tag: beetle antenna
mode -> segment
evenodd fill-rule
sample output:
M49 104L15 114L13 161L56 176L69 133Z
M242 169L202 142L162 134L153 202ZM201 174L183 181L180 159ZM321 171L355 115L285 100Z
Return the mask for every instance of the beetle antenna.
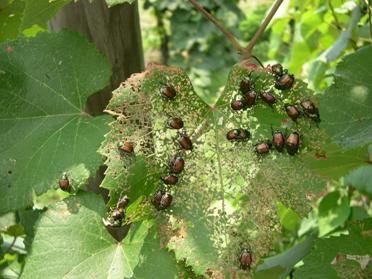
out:
M259 64L262 68L265 68L263 64L260 60L261 59L257 59L259 58L253 55L250 56L255 59Z

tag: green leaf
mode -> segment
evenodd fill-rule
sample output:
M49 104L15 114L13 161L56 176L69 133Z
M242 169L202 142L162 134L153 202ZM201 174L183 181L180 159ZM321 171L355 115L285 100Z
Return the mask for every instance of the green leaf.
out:
M23 226L18 224L16 224L7 228L7 230L2 232L6 234L14 237L18 237L24 235L25 233Z
M367 46L344 58L342 62L338 64L334 76L335 80L333 85L328 89L321 101L322 106L320 112L322 120L321 125L329 134L334 142L341 145L346 148L352 148L367 144L372 142L372 120L370 112L372 109L372 84L370 76L372 69L369 59L372 55L372 46Z
M280 218L280 222L284 228L290 231L296 231L299 225L301 220L297 213L292 210L292 209L285 206L280 202L279 201L276 205L278 210L278 214Z
M32 210L31 209L27 210L19 211L20 224L24 227L24 229L26 236L24 240L25 248L26 246L27 251L31 251L31 247L35 234L35 225L42 211L38 210Z
M352 170L358 167L366 164L368 160L368 152L366 146L357 147L352 149L346 150L341 147L342 146L327 143L323 146L321 151L315 151L308 153L303 156L306 163L316 174L322 177L335 180L345 175Z
M353 31L358 23L362 15L361 12L360 8L357 4L352 10L351 14L351 18L347 27L340 35L337 40L336 40L332 46L322 53L318 59L327 63L331 61L336 60L349 44L351 39L352 39Z
M166 250L161 248L164 244L159 241L159 237L161 237L161 228L154 224L150 229L142 247L139 264L137 266L134 271L134 276L131 278L144 278L142 279L153 278L171 279L180 278L189 278L186 270L180 265L176 261L173 255ZM152 221L148 223L153 224Z
M353 206L352 205L351 210L350 220L354 221L358 220L362 220L370 218L371 216L367 211L365 208L357 206Z
M301 222L300 228L299 228L297 233L299 237L301 237L310 232L314 232L314 231L318 232L318 216L316 211L314 210L313 210L309 212L308 216L304 217Z
M13 0L15 1L8 0L0 1L0 41L10 40L11 39L15 39L19 33L19 28L22 20L23 12L25 4L22 0Z
M159 242L156 231L152 231L156 226L151 222L132 224L128 234L121 243L114 240L103 225L102 219L105 215L106 209L100 196L90 193L81 193L78 195L58 203L47 210L41 217L37 225L36 233L33 243L31 254L28 258L22 278L127 278L141 278L136 272L142 265L151 267L152 265L157 266L161 263L167 263L170 267L166 270L170 272L169 277L174 276L171 272L175 265L169 256L159 249ZM147 272L142 270L139 275ZM154 262L148 262L151 258ZM151 272L155 272L152 266ZM48 259L46 264L45 259Z
M319 233L320 237L325 235L331 232L337 228L343 225L350 215L350 211L349 200L347 196L342 196L339 191L334 191L329 193L320 201L318 209L319 209L318 217Z
M85 179L97 169L101 162L101 157L95 152L107 130L108 116L92 117L84 112L85 103L88 96L102 88L107 84L110 72L108 63L104 57L97 53L95 47L76 34L68 32L59 33L43 33L34 38L21 38L15 41L0 44L0 75L1 93L4 97L0 102L0 124L2 128L0 154L0 179L2 186L0 198L0 213L31 205L33 192L39 195L49 189L58 187L58 181L65 171L71 182L77 186L82 183L79 174L84 175ZM74 171L81 169L85 171Z
M345 186L346 185L352 186L355 188L359 191L366 194L371 195L372 195L372 166L364 166L350 172L344 179Z
M314 243L314 237L310 235L307 239L282 253L273 257L265 259L263 263L257 266L255 276L255 278L260 279L285 279L296 263L305 257L310 251Z
M372 265L364 266L368 259L371 259L372 243L372 218L368 220L353 222L348 226L349 234L336 237L331 237L323 239L317 239L311 252L308 256L304 258L304 265L295 272L295 278L307 279L318 278L337 279L342 278L346 279L355 278L371 278L372 272Z
M1 231L8 230L6 229L12 225L16 224L16 217L15 213L11 212L0 216L0 229Z
M49 19L53 16L64 6L73 0L56 0L52 1L48 0L22 0L25 2L25 6L24 13L21 26L21 30L26 29L34 25L38 25L42 27L46 26Z
M251 248L255 264L270 251L276 233L281 230L276 202L280 202L286 207L291 208L302 217L310 208L308 198L324 187L324 181L314 176L304 165L300 156L288 156L286 152L281 153L273 151L266 156L257 156L254 152L254 146L257 142L270 139L272 135L271 126L282 131L295 129L305 137L300 153L310 150L319 143L318 131L315 127L309 132L307 120L302 119L297 125L287 121L282 102L294 102L299 98L311 97L313 92L309 91L303 82L298 81L293 89L284 92L274 89L274 95L281 100L271 108L258 99L255 106L243 112L233 112L230 106L232 99L240 98L239 85L242 79L250 74L258 92L268 89L276 81L271 74L260 69L253 71L243 65L236 65L231 72L224 92L216 105L208 106L196 94L185 72L178 68L152 65L143 73L134 75L115 91L106 112L117 117L99 151L106 157L107 170L105 179L101 186L110 190L110 204L114 204L120 194L133 196L124 224L134 219L144 219L159 215L169 223L164 237L167 241L167 247L174 252L177 260L185 262L197 275L204 276L224 277L245 276L237 260L243 248ZM159 176L169 173L168 159L176 154L182 155L185 160L185 167L176 186L165 186ZM155 212L151 203L152 195L157 188L164 188L173 195L172 207L163 213ZM234 128L248 128L253 136L251 141L233 143L226 139L227 132ZM182 151L176 141L181 132L189 135L193 143L193 151ZM167 127L167 119L174 116L182 117L184 127L180 132ZM172 101L161 96L160 90L165 84L175 88L176 96ZM118 144L125 141L134 143L134 152L130 154L119 152ZM143 192L142 197L137 194Z
M131 4L136 0L106 0L107 5L110 7L120 4L127 3Z

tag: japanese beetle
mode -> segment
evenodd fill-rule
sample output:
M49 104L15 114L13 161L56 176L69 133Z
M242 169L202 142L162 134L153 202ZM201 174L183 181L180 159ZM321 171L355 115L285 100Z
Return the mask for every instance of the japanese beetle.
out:
M277 151L282 152L284 148L285 144L285 139L283 133L279 131L277 131L273 133L272 138L272 145L275 147Z
M248 106L253 106L255 104L257 97L257 93L254 91L249 91L244 94L245 102Z
M295 80L293 75L286 73L279 77L275 84L275 86L276 88L281 90L290 89L293 85Z
M129 198L127 196L123 196L125 197L120 198L118 202L117 203L116 207L119 208L125 208L129 203Z
M61 180L60 178L58 185L59 184L60 189L64 191L68 191L69 187L69 181L66 173L65 172L62 176Z
M165 191L163 190L158 190L153 196L152 202L156 208L159 208L162 197L165 193Z
M282 76L283 74L283 66L280 64L275 64L271 66L271 72L272 72L274 76Z
M231 108L235 111L241 110L245 108L246 105L244 104L246 103L241 100L235 100L231 102Z
M180 135L177 140L177 142L179 145L181 149L186 150L191 150L193 149L193 145L192 142L189 137L185 134L180 134Z
M303 109L304 113L309 114L314 114L318 111L317 110L314 104L311 100L307 99L306 100L302 100L300 103L300 104Z
M236 140L238 138L239 134L239 129L234 129L229 131L228 131L226 135L227 140L232 141Z
M134 148L133 144L127 141L123 142L120 142L118 145L118 149L123 152L128 154L133 153L134 149Z
M272 105L275 103L276 103L276 98L270 93L272 92L262 92L260 95L262 100L266 103L271 106Z
M175 129L179 129L183 128L184 124L183 120L181 118L177 117L171 117L173 118L169 118L167 122L167 126L170 128Z
M122 208L115 208L112 212L111 217L112 215L112 218L116 221L122 219L124 216L124 209Z
M169 166L170 172L175 173L181 173L183 171L185 163L183 158L181 156L177 155L175 156L169 160Z
M162 195L159 207L159 209L165 209L169 207L171 205L172 199L173 198L171 194L167 193L163 194L165 195Z
M171 100L175 98L176 94L176 93L175 89L171 86L162 86L160 89L160 93L163 97Z
M240 83L240 89L241 93L245 94L246 92L250 91L253 84L252 83L251 79L248 77L244 78Z
M285 109L288 116L289 117L294 121L298 120L297 119L300 115L300 113L298 109L295 105L291 105L287 104L286 106L285 104Z
M319 116L319 112L317 108L311 100L307 99L303 100L300 103L301 106L305 115L310 118L317 122L321 121L320 120Z
M178 177L174 175L165 175L167 176L162 176L161 179L165 184L169 185L173 185L177 184L178 180Z
M256 144L254 148L255 152L260 155L266 154L270 151L271 145L269 142L262 142L257 144Z
M172 201L172 195L168 193L163 190L158 190L154 195L152 201L156 209L160 210L165 209L169 207Z
M226 136L227 140L232 141L244 141L249 139L250 137L250 133L249 131L245 129L239 128L240 129L235 129L228 131L227 135Z
M287 151L289 155L294 155L297 153L300 143L300 136L297 132L293 132L287 137L286 142Z
M241 253L239 258L240 266L241 269L246 270L248 268L249 270L253 261L252 257L252 253L251 251L247 249L243 249Z

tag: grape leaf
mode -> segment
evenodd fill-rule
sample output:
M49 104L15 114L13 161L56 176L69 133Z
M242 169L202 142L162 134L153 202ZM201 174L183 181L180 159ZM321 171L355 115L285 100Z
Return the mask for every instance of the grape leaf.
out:
M23 241L28 252L31 250L33 240L35 233L35 225L42 211L38 210L35 210L29 209L27 210L22 210L18 212L20 221L19 220L20 223L24 228L26 236L25 237L24 241Z
M322 121L321 125L329 134L332 138L333 142L341 145L346 148L351 148L367 144L372 142L372 120L370 112L372 109L372 96L371 67L369 60L372 54L372 46L367 46L344 58L342 62L338 64L334 76L335 80L333 85L327 89L321 100L322 105L321 110Z
M170 255L159 249L160 243L157 237L156 226L150 221L132 224L127 236L122 242L115 241L103 226L102 219L105 215L106 209L101 198L91 193L79 193L79 194L56 204L43 213L38 223L31 254L28 258L22 278L128 278L147 278L141 276L147 272L142 270L141 266L147 266L154 273L154 267L164 262L169 267L165 270L170 273L163 278L173 278L172 269L175 264ZM47 257L48 263L44 264Z
M360 278L371 278L372 272L372 266L370 262L367 266L363 266L363 261L366 257L371 259L372 243L372 219L366 219L368 220L352 222L348 228L349 234L336 237L331 237L323 239L317 239L312 250L309 255L304 258L304 265L295 272L295 278L307 279L314 278L325 278L330 279L343 278L347 279Z
M106 0L107 5L110 7L120 4L127 3L131 4L136 0Z
M334 144L330 143L327 143L322 146L321 150L314 151L304 154L303 158L307 165L318 175L324 178L333 179L335 180L345 175L350 171L360 166L365 165L368 161L368 152L366 146L361 146L354 148L346 150L339 145Z
M277 206L278 214L280 218L280 222L283 228L287 229L287 230L295 232L299 226L300 224L301 219L299 217L297 213L290 208L285 207L281 202L279 202L275 205Z
M10 1L11 0L0 1L0 41L3 41L16 38L19 32L19 27L21 23L24 9L25 3L20 0Z
M344 181L345 185L349 185L354 187L355 188L359 191L367 194L372 195L372 166L365 166L360 168L359 168L350 172L344 179Z
M25 4L25 7L22 22L20 28L22 30L26 29L34 25L38 25L42 27L46 26L48 20L53 16L64 6L73 0L56 0L52 1L48 0L24 0Z
M5 0L5 2L0 4L0 41L4 41L8 39L15 39L18 35L22 33L30 36L41 30L47 26L47 21L59 11L64 6L73 0L52 0L54 1L46 0L13 0L15 1Z
M342 196L339 191L334 191L329 193L323 197L319 204L318 222L319 228L319 235L320 237L325 235L339 227L343 225L350 215L350 211L349 200L347 196Z
M256 278L269 279L285 279L296 263L305 257L310 251L314 243L314 236L307 237L307 239L278 255L265 259L263 263L257 266L256 273Z
M33 191L38 195L58 185L58 180L63 172L67 172L71 181L80 181L79 177L73 177L69 174L69 170L83 167L85 177L87 171L93 174L101 162L101 158L95 151L107 130L108 116L92 117L83 112L87 97L105 86L109 78L109 66L104 57L97 53L94 47L78 35L68 32L59 33L43 33L34 38L24 38L0 44L0 74L1 94L5 97L0 100L0 124L2 128L0 154L0 179L2 187L0 198L0 213L31 205Z
M132 195L131 211L124 222L141 219L151 218L152 214L159 215L166 221L161 236L168 248L174 251L177 260L184 261L198 275L217 276L247 276L246 272L240 271L238 260L242 248L250 248L253 252L255 264L271 250L275 232L281 231L279 216L275 206L277 202L294 209L301 217L309 210L309 199L324 186L324 181L314 176L305 166L299 156L290 157L285 153L272 152L266 156L258 156L253 152L255 142L271 139L272 128L299 132L304 138L299 152L306 152L319 144L319 132L315 126L310 130L308 120L302 119L296 124L288 121L283 106L285 101L294 103L303 98L311 97L313 93L307 89L303 82L297 81L294 89L281 92L272 88L275 81L273 75L266 71L243 65L235 65L230 75L224 93L215 105L209 107L195 93L185 72L177 68L152 65L143 73L132 76L115 91L106 111L118 118L111 125L111 129L99 150L106 158L107 172L101 186L110 190L110 196ZM259 99L255 106L243 112L233 112L230 107L231 100L240 97L239 86L241 79L250 75L257 91L272 90L278 101L272 108ZM180 176L177 186L164 186L158 176L168 174L168 160L176 154L182 155L185 160L185 170ZM154 212L151 202L151 195L157 188L165 188L173 194L173 206L164 213ZM232 143L226 139L227 132L234 128L250 129L252 141ZM182 151L176 142L182 132L190 136L194 147L192 151ZM176 116L181 117L185 127L180 132L167 128L167 119ZM160 90L166 85L174 87L177 95L172 101L160 95ZM131 142L134 146L133 154L120 152L117 145L121 142ZM144 170L133 176L132 168Z

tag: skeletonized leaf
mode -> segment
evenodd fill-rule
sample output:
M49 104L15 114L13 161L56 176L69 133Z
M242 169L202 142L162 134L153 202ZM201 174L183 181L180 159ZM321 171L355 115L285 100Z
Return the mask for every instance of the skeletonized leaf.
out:
M182 69L152 65L146 72L132 76L114 94L107 111L117 117L99 151L107 157L106 163L108 167L105 179L101 186L110 190L111 197L129 194L132 202L126 222L151 216L151 212L169 221L162 225L162 238L170 249L174 251L177 260L184 261L197 275L217 276L250 276L240 270L238 259L242 248L251 248L255 265L271 248L275 233L281 230L280 222L275 204L280 202L302 216L309 208L308 200L325 185L323 181L313 176L298 156L289 157L286 152L280 153L273 150L266 156L257 156L254 152L254 145L261 141L271 140L272 128L286 132L297 131L302 135L300 153L305 153L319 143L318 128L303 117L296 125L287 119L283 106L285 102L294 103L305 98L311 98L312 94L300 80L292 90L280 91L273 88L275 79L268 71L236 64L231 73L223 95L215 106L208 106L196 95L188 78ZM243 112L233 112L230 106L232 100L240 98L239 85L242 79L249 76L253 80L258 93L271 89L278 102L271 107L258 98L255 106ZM174 186L164 186L159 177L169 173L168 160L176 154L181 155L185 160L185 169L179 176L179 182ZM152 212L151 196L157 188L164 188L173 194L172 206L165 214ZM250 130L252 140L233 143L226 139L227 132L235 127ZM189 135L194 146L192 151L181 150L176 141L181 133ZM167 127L167 120L176 116L181 117L185 127L179 132ZM162 97L159 90L166 85L173 86L177 93L173 100ZM120 152L117 145L121 142L131 142L134 146L134 153ZM139 170L133 176L131 169Z

